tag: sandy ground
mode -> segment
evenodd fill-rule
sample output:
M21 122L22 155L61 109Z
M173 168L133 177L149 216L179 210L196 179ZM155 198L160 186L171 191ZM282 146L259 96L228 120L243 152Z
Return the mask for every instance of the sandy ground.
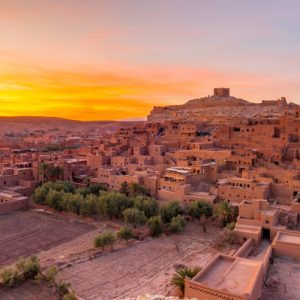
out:
M261 300L300 300L300 261L290 258L278 257L277 259L275 256L274 262L271 266L267 276L266 286L263 290Z
M43 250L49 249L57 245L67 242L80 235L95 229L95 227L91 225L76 221L72 222L63 217L48 215L34 211L27 211L25 212L16 212L0 215L0 267L11 264L20 257L26 257L38 253Z
M171 287L170 280L174 272L174 266L177 264L183 264L189 266L202 266L211 258L215 251L209 246L216 232L216 228L209 228L208 233L204 234L200 226L195 224L189 224L188 227L182 234L169 236L163 236L159 238L149 238L143 241L136 241L128 246L102 255L95 259L79 261L60 271L58 278L65 282L71 283L72 287L79 296L85 299L95 299L99 300L114 299L122 299L148 293L165 295Z

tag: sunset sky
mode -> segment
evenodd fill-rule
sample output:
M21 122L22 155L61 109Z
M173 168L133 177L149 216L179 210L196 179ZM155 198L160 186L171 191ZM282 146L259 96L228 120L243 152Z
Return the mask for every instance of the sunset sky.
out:
M72 119L89 120L122 119L146 116L154 105L181 104L190 99L210 94L215 86L230 87L233 95L253 101L265 99L276 99L281 96L300 104L300 0L116 0L0 0L0 115L10 116L21 115L62 117Z

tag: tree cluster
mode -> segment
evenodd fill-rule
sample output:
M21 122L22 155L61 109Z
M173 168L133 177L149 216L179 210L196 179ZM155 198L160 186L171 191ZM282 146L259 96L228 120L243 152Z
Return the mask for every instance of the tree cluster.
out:
M137 184L122 184L123 192L107 191L106 187L100 184L91 184L84 188L76 189L74 185L69 182L58 181L46 183L36 189L33 198L36 203L48 206L56 210L61 211L71 212L79 215L91 217L103 216L108 217L111 221L114 217L118 219L122 218L129 224L136 228L137 226L147 224L152 236L159 236L166 228L172 233L178 233L184 228L185 224L184 213L195 219L199 220L204 232L206 232L206 224L213 218L218 219L224 226L235 221L237 216L235 208L227 202L221 202L214 210L212 205L206 201L200 200L193 202L185 212L177 201L173 201L163 204L159 207L157 200L145 195L145 189ZM124 191L128 188L128 193Z

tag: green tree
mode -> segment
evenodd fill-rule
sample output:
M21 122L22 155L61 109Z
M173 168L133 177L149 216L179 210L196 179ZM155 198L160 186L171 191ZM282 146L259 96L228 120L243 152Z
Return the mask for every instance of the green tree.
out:
M73 183L69 181L58 181L54 182L48 182L48 185L53 189L58 191L62 191L66 193L74 193L75 191L75 187Z
M128 223L133 225L135 227L138 225L142 225L146 223L147 219L144 213L144 212L141 211L135 208L129 208L125 210L124 209L123 214L124 220Z
M98 198L93 194L89 194L87 197L82 199L80 206L80 214L84 216L92 216L97 214L97 212Z
M84 200L82 195L78 194L65 193L63 199L62 206L64 211L71 212L77 214L79 216L82 203Z
M114 233L110 231L105 231L107 232L104 232L95 238L94 242L94 246L97 248L101 247L102 249L103 251L105 247L106 246L110 245L112 249L114 243L116 239L115 235Z
M185 227L186 223L184 217L183 217L180 215L177 216L172 218L170 223L169 224L169 228L170 232L174 233L178 233L179 232Z
M155 237L157 237L162 234L163 230L163 223L160 216L153 216L148 220L147 224L151 235Z
M198 200L200 201L193 202L189 207L188 211L189 215L195 218L199 219L202 226L204 232L206 233L206 224L208 220L212 217L213 213L213 208L211 204L206 201Z
M84 196L85 197L91 194L98 196L99 196L101 191L107 191L107 187L102 184L89 184L88 186L81 188L77 189L77 193L78 193Z
M197 267L193 268L183 267L185 268L179 268L173 276L171 280L171 284L179 289L183 297L184 294L185 284L185 279L188 278L192 279L194 277L199 273L201 269Z
M117 233L117 237L126 241L127 245L128 243L128 241L134 237L133 233L131 229L127 227L122 227Z
M62 179L63 175L63 170L61 167L52 165L53 164L42 163L39 167L39 172L42 176L43 178L43 182L48 181L55 181L59 179Z
M63 205L62 207L64 196L64 192L60 191L55 191L57 190L50 189L46 197L45 203L46 205L55 209L59 211L62 211L63 209Z
M181 209L179 204L177 201L173 201L162 205L160 208L160 212L161 218L164 223L169 223L173 217L175 217L181 213Z
M129 187L129 196L134 197L140 195L150 196L149 195L149 193L147 189L142 185L138 183L132 182L134 183L130 183L128 189Z
M212 216L213 212L213 209L211 204L205 201L199 200L200 201L193 202L189 207L188 212L191 217L199 219L202 215L204 215L208 218Z
M100 195L98 203L98 212L106 215L109 216L110 220L114 217L119 218L122 216L122 212L127 208L131 207L132 205L132 200L127 197L126 195L116 192L112 191L113 192L107 192Z
M48 164L44 163L41 163L39 166L39 173L42 177L42 181L45 182L46 178L46 171L48 167Z
M46 200L47 195L49 191L49 186L48 186L44 184L44 185L41 186L36 188L34 192L33 197L34 202L40 204L44 205Z
M127 182L122 182L121 184L120 193L125 194L127 196L129 196L129 191L130 193L129 188L129 186Z
M133 198L133 207L138 209L144 212L146 217L149 218L153 216L158 214L159 210L157 200L141 195L140 195Z

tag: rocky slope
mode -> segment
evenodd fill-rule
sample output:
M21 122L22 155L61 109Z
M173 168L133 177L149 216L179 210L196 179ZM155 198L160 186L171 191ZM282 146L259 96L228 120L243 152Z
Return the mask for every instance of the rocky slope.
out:
M290 109L296 104L287 104L285 98L277 100L264 100L260 103L254 103L235 97L222 97L213 96L190 100L182 105L177 105L162 107L154 107L149 116L148 117L148 121L153 122L160 122L168 120L187 120L194 121L198 120L205 121L216 118L249 117L265 117L270 115L274 116L283 114L286 109Z

